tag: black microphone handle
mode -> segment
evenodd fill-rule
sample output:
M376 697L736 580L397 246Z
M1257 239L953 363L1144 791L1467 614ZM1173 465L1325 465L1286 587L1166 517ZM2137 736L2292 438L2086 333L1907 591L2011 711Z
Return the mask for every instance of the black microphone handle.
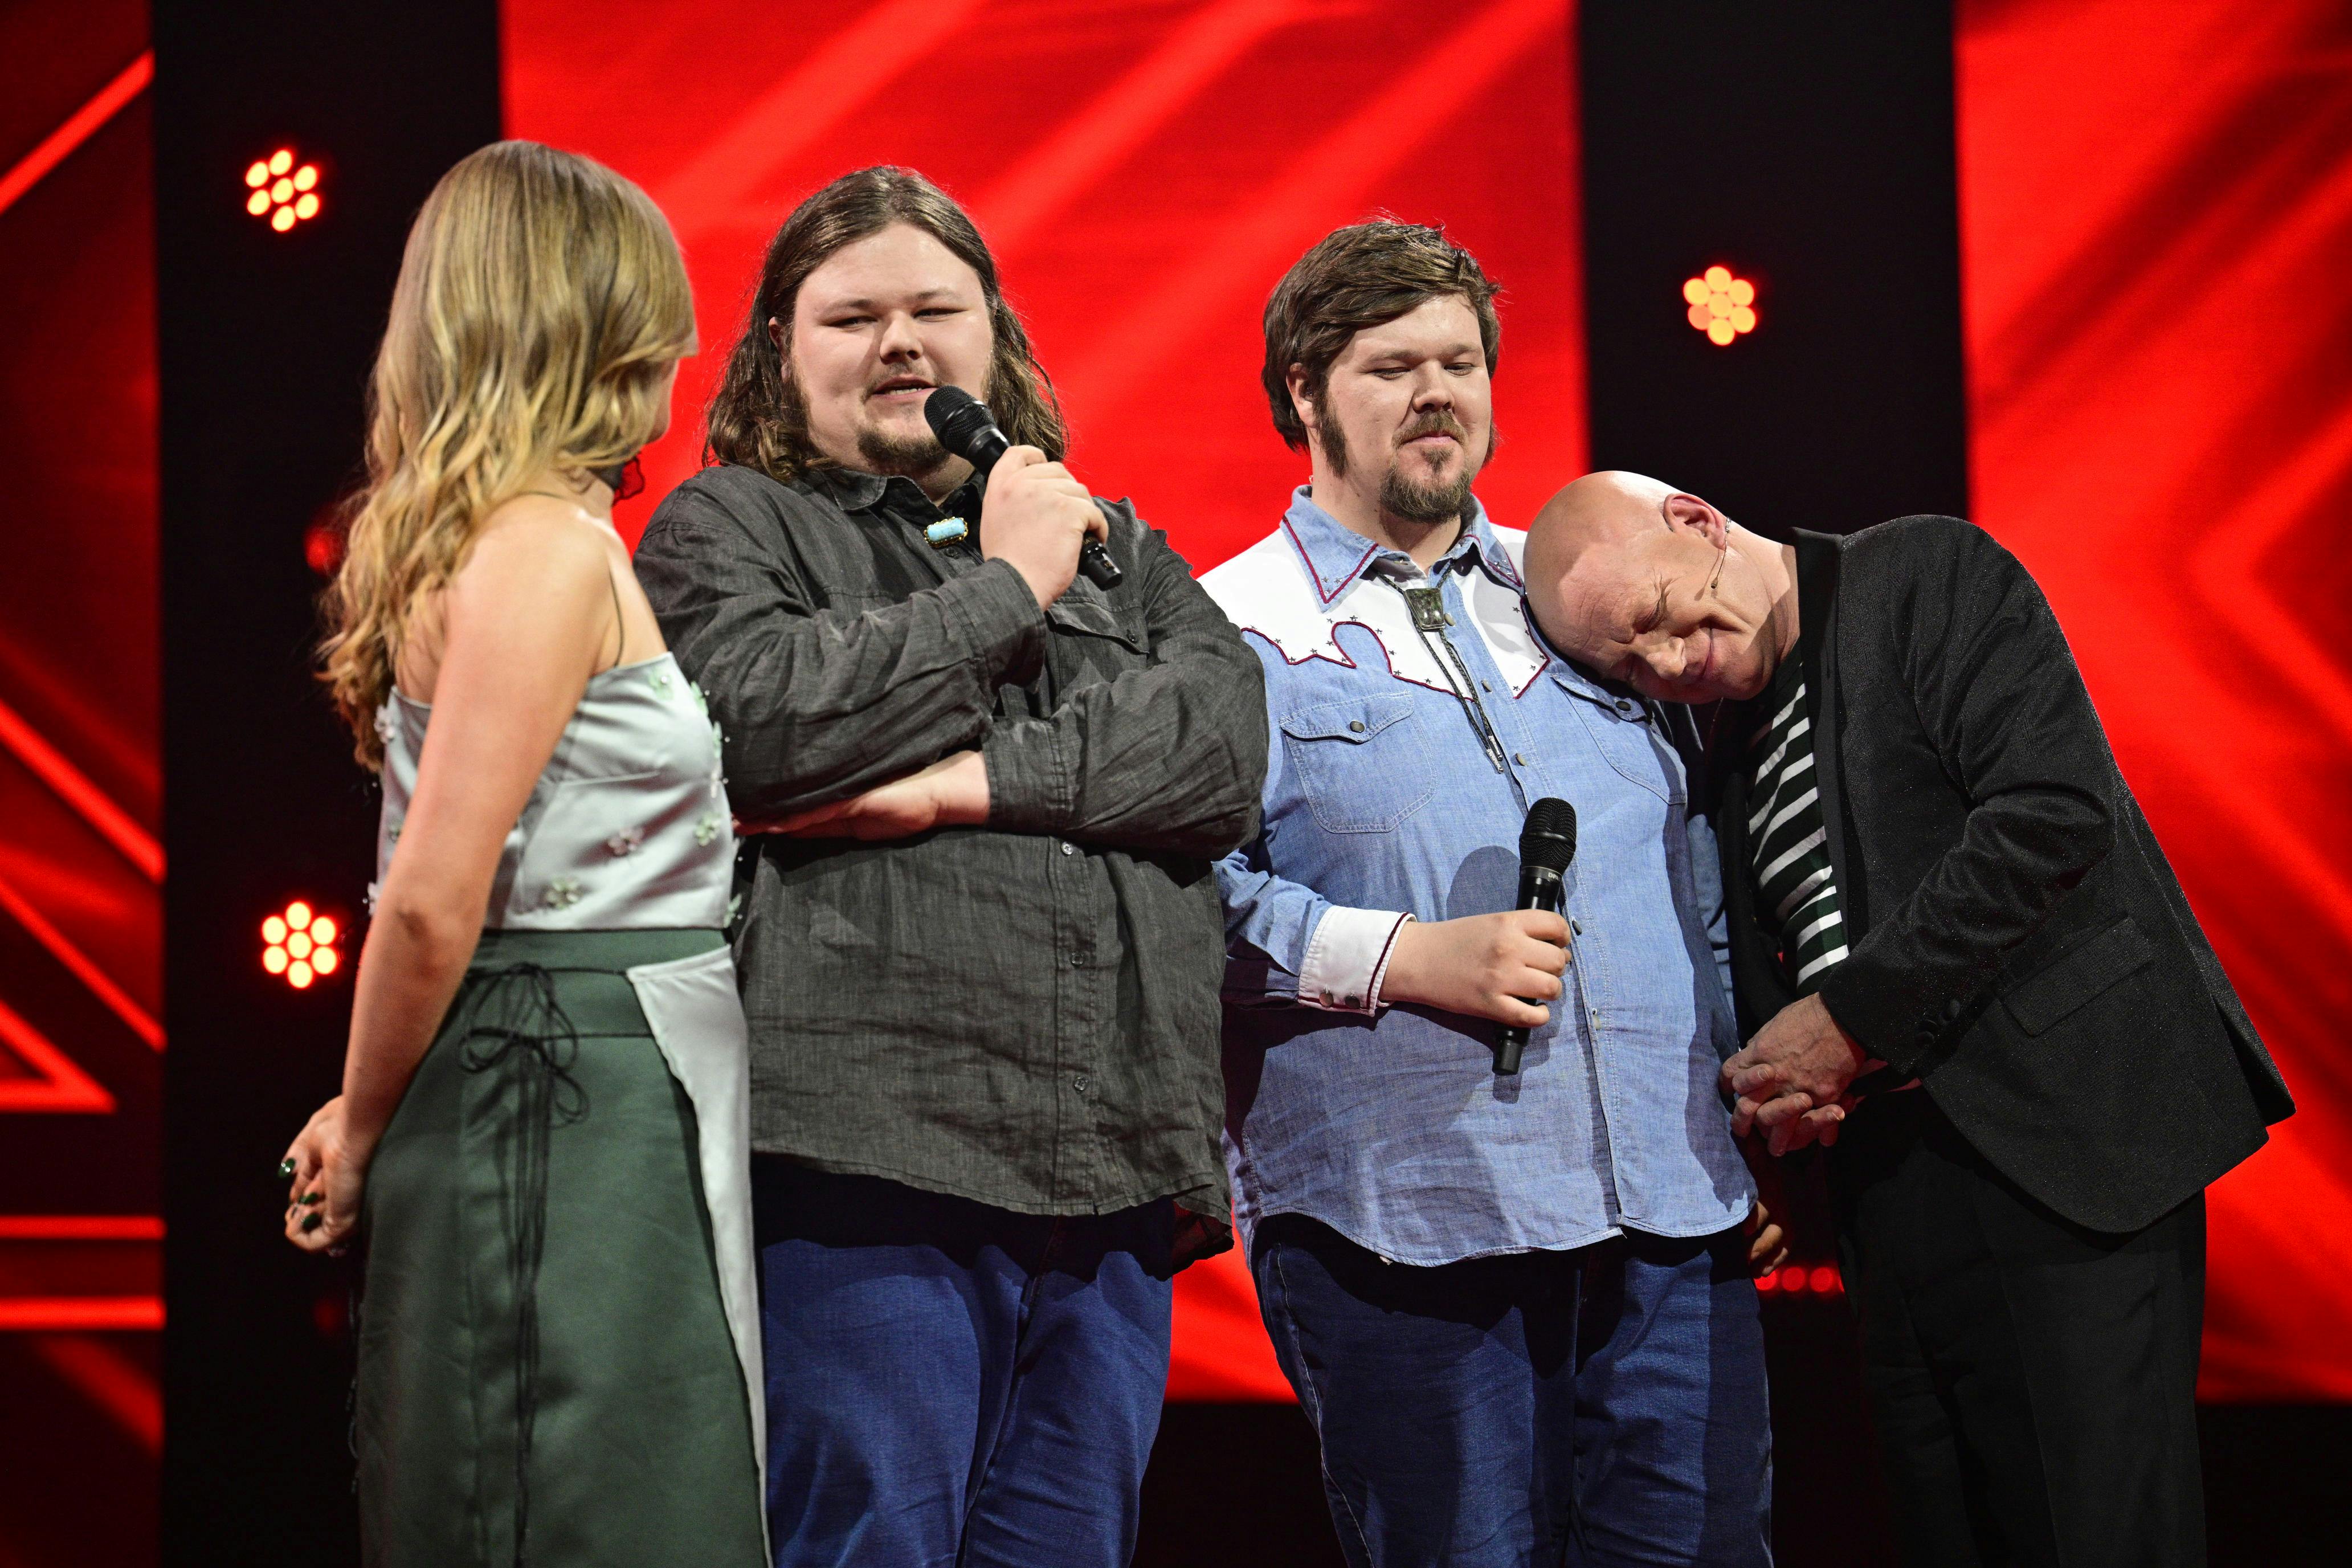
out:
M1559 874L1541 868L1525 868L1522 871L1518 909L1557 911L1561 901L1562 881ZM1495 1072L1500 1077L1518 1074L1523 1052L1532 1031L1524 1026L1507 1026L1500 1032L1495 1050ZM1531 1005L1543 1005L1530 999L1521 998Z
M1110 555L1103 542L1090 536L1081 545L1077 565L1080 572L1099 588L1107 590L1117 587L1123 580L1123 571Z

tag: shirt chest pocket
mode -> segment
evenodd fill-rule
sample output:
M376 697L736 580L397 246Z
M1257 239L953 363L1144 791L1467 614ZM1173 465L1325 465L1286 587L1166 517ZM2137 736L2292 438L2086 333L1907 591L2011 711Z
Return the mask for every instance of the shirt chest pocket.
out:
M1603 759L1624 778L1672 804L1685 804L1686 795L1685 779L1678 761L1647 721L1643 706L1623 700L1610 701L1597 700L1570 688L1569 692L1589 734Z
M1081 600L1070 593L1045 611L1050 632L1047 657L1057 684L1065 691L1107 679L1150 664L1150 647L1140 608Z
M1392 693L1311 706L1280 720L1285 759L1318 826L1330 832L1383 832L1391 830L1420 809L1435 791L1435 773L1410 694Z

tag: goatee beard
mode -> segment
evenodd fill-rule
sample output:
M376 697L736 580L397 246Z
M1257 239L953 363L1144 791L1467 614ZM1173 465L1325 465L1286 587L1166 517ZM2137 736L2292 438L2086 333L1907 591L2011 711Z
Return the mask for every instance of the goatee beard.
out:
M1455 521L1463 515L1471 495L1473 475L1466 470L1450 481L1414 479L1399 468L1391 468L1382 482L1381 508L1390 514L1412 522L1429 524Z
M1450 481L1412 479L1402 470L1403 456L1400 453L1398 465L1391 468L1381 484L1381 506L1389 514L1414 523L1432 524L1458 520L1468 507L1479 465L1465 463L1461 476ZM1334 477L1345 477L1353 459L1344 433L1336 421L1325 419L1319 407L1316 409L1316 434L1320 437L1327 464ZM1467 430L1448 414L1435 414L1419 418L1397 438L1400 445L1423 434L1446 434L1454 437L1467 451ZM1491 457L1496 438L1490 425L1487 456Z
M934 435L899 436L869 426L859 429L856 445L866 470L880 476L901 476L919 479L934 471L948 460L949 455Z

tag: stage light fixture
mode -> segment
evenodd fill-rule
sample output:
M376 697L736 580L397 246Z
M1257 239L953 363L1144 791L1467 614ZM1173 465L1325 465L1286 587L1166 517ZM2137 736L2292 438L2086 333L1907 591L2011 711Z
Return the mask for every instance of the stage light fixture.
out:
M331 507L323 510L305 530L303 547L304 559L312 571L322 577L332 577L341 563L345 548L344 532Z
M1701 276L1686 279L1681 292L1688 306L1686 320L1717 346L1728 346L1738 336L1754 331L1759 319L1754 304L1757 290L1752 281L1736 277L1727 267L1719 265L1708 267Z
M315 217L320 209L320 170L314 163L299 163L293 148L282 146L267 158L255 160L246 169L243 180L249 192L245 204L247 214L265 220L275 232L287 233L299 223Z
M281 977L296 989L307 989L318 979L338 972L341 957L336 943L341 933L338 922L330 915L318 913L303 900L292 900L282 912L270 915L260 923L265 945L261 962L266 973Z

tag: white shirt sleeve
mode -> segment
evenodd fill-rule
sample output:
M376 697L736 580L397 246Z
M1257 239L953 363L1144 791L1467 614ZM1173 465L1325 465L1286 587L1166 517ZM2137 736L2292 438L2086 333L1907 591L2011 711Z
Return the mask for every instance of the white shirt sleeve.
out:
M1380 994L1398 931L1412 914L1333 906L1323 914L1308 942L1299 976L1298 1002L1319 1009L1376 1015L1381 1005Z

